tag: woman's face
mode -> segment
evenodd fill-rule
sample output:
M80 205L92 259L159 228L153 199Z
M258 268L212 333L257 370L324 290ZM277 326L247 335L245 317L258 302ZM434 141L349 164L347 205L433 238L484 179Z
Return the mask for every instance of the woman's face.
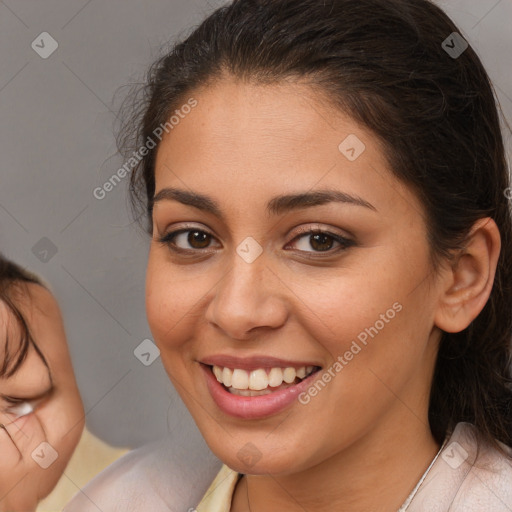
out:
M40 285L28 284L31 298L26 295L11 298L25 319L32 337L46 360L47 366L33 346L29 346L27 356L14 375L0 378L0 423L5 426L0 431L0 448L2 455L0 463L0 510L31 510L39 500L46 496L58 482L80 438L84 425L84 411L73 372L60 310L51 293ZM13 315L2 301L0 305L0 320L3 326L0 358L5 356L5 340L8 336L11 351L17 349L21 331ZM29 405L34 409L31 413L28 409Z
M432 275L422 206L412 192L392 175L376 137L348 117L318 102L310 88L299 85L258 86L225 80L192 95L199 103L161 141L156 160L156 200L153 217L154 232L147 269L146 300L148 320L166 370L215 455L239 472L285 474L309 468L356 445L408 430L427 431L428 397L439 335L434 320L438 287ZM265 389L247 397L248 391L228 390L231 376L231 387ZM157 240L177 230L187 230L162 243ZM321 369L298 382L312 367ZM316 194L320 191L332 194L331 199ZM213 376L213 364L221 382Z

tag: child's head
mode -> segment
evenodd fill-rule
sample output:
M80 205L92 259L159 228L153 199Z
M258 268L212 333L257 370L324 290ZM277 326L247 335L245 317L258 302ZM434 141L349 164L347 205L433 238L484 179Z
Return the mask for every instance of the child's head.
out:
M458 421L473 421L482 437L512 443L510 374L512 315L512 230L510 205L505 193L510 185L497 109L489 78L474 50L463 39L454 23L434 4L425 0L237 0L213 12L199 27L152 66L142 97L120 140L127 155L139 152L131 182L134 205L144 207L152 239L147 276L147 309L149 323L170 376L213 450L233 467L248 469L236 454L244 442L253 441L264 454L262 471L283 471L292 464L312 465L376 429L393 434L405 425L429 429L439 444ZM236 372L237 386L231 385L231 370L303 364L320 368L325 387L304 394L304 403L264 415L252 399L227 397L227 387L244 392L246 373ZM267 387L264 375L256 375L255 386ZM225 389L218 388L212 370Z
M30 510L53 489L60 477L80 437L84 424L84 411L75 380L67 346L63 323L58 305L48 288L41 279L0 255L0 450L2 454L0 462L0 510Z
M45 288L46 286L39 277L0 255L0 304L2 312L2 324L4 331L0 362L0 378L8 378L13 376L20 368L31 349L37 354L43 366L47 368L46 360L31 336L27 323L15 302L29 295L29 284L35 284ZM12 331L13 328L18 331L16 337Z

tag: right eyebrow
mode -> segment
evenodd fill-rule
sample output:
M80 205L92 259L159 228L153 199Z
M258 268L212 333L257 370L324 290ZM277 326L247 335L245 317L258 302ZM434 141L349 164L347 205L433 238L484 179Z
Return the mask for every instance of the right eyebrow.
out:
M181 189L171 188L162 188L153 198L152 203L153 205L164 200L171 201L176 201L186 205L191 206L214 215L222 219L224 218L224 216L216 201L205 195Z

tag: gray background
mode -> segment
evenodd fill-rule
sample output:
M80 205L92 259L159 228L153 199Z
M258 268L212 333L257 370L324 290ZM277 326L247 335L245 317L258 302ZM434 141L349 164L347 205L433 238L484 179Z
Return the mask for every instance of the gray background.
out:
M93 196L93 189L103 184L123 163L114 151L112 100L117 88L139 78L157 54L161 44L187 32L222 1L156 0L145 2L134 0L0 0L0 154L0 251L48 279L61 305L77 378L84 402L88 429L112 445L135 447L171 432L184 444L196 445L197 429L165 375L160 359L146 367L133 355L134 348L151 335L145 319L144 280L148 241L133 224L127 202L126 179L100 201ZM447 0L440 3L459 26L462 33L480 55L493 80L507 119L512 122L512 0ZM42 59L30 45L41 32L48 32L58 43L58 48L48 59ZM510 149L510 136L505 137Z

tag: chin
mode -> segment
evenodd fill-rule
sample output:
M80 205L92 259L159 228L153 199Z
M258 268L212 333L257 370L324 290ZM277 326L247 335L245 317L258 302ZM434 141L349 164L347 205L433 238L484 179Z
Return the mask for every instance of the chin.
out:
M225 441L219 444L219 438L216 438L214 443L207 442L213 453L225 464L232 469L242 474L263 475L267 474L282 475L292 474L302 469L307 467L307 461L303 458L297 460L297 453L303 452L303 449L288 446L286 449L282 449L282 444L278 443L278 446L271 446L267 439L266 444L263 436L261 441L255 440L255 436L249 434L246 440L241 439L234 442L226 437ZM229 451L225 448L229 446Z

